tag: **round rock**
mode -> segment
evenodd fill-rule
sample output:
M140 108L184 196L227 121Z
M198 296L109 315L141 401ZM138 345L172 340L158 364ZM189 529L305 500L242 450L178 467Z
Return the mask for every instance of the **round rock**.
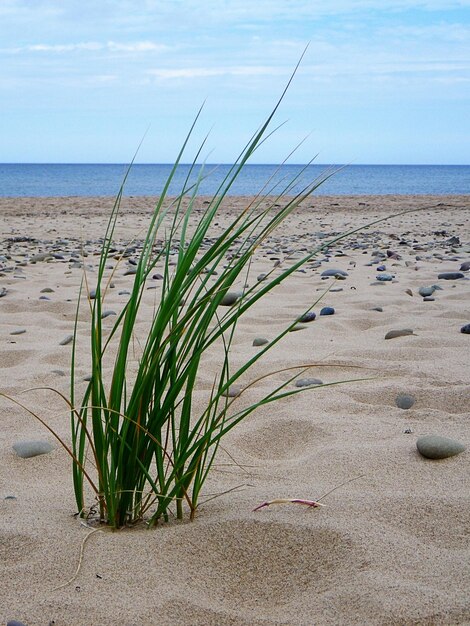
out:
M420 287L418 293L423 297L427 297L432 296L435 290L435 287L433 286L422 286L424 287Z
M222 306L232 306L239 300L242 295L242 293L237 291L238 292L232 291L228 291L223 297L219 304Z
M383 273L376 275L376 280L382 282L389 282L393 280L393 276L390 274L383 272L385 273Z
M426 458L436 460L444 459L461 453L466 449L464 445L452 439L436 435L427 435L419 438L416 443L419 453Z
M320 316L333 315L335 314L335 309L332 307L323 307L320 312Z
M49 453L53 450L53 446L47 442L41 441L30 440L28 441L21 441L16 443L12 446L17 455L22 458L29 458L40 455Z
M460 332L466 334L470 334L470 323L461 327Z
M242 390L241 386L237 385L231 385L222 395L226 397L233 398L238 396L241 394Z
M402 393L403 394L400 394L396 397L395 402L397 407L405 410L409 409L413 406L415 402L415 398L411 395Z

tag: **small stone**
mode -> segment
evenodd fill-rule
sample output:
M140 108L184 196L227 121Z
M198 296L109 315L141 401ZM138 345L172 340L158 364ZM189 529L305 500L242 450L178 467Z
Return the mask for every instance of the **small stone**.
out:
M383 308L380 306L376 306L371 309L372 311L383 312Z
M308 323L315 320L316 318L316 313L312 311L309 311L300 317L299 320L300 323Z
M91 290L90 290L88 295L91 301L92 300L96 298L96 291L97 290L93 289Z
M4 287L3 286L0 290L0 298L6 296L8 292L6 288Z
M157 273L152 276L153 281L154 280L163 280L163 278L164 278L162 274L158 273Z
M319 379L313 378L306 378L302 379L297 379L295 383L295 386L301 388L305 387L323 385L323 381Z
M233 398L238 396L241 394L242 390L241 386L237 385L232 385L222 394L223 396Z
M462 444L454 440L444 437L436 435L427 435L419 438L416 443L419 453L424 457L435 460L444 459L459 454L467 448Z
M428 297L424 297L423 300L425 302L431 302L435 301L435 298L430 296L426 296Z
M7 622L7 626L26 626L24 623L17 620L10 620Z
M413 432L414 431L410 428L406 428L404 431L405 434L412 434Z
M295 332L300 331L306 328L307 328L304 324L298 323L296 323L290 330L289 332Z
M381 272L387 271L386 270L386 266L384 265L379 265L378 267L377 265L376 271Z
M422 286L424 287L420 287L418 293L423 297L433 296L431 295L435 292L435 287L433 286Z
M49 253L40 253L34 255L30 257L29 261L32 263L40 262L45 261L52 260L53 256Z
M396 398L395 402L397 407L405 410L409 409L413 406L415 402L415 398L412 396L408 394L399 394Z
M349 274L345 271L340 269L335 269L332 268L330 269L325 270L321 273L321 277L325 278L327 277L344 278L348 277Z
M116 314L116 312L112 310L105 310L101 315L101 319L104 319L110 316L115 316Z
M466 334L470 334L470 323L461 327L460 332Z
M17 329L11 332L10 331L10 335L20 335L26 333L26 329Z
M406 288L405 293L408 295L412 297L413 297L413 293L411 289L407 289Z
M257 276L257 281L260 282L264 281L267 277L267 275L266 273L262 273Z
M47 296L43 295L39 297L40 300L44 300L48 301L52 300Z
M137 273L137 268L133 267L134 268L129 268L125 271L123 275L125 276L132 275L136 275Z
M253 344L251 344L255 347L257 347L265 345L269 343L268 339L262 337L258 337L253 340Z
M17 500L17 497L13 495L8 495L4 497L4 500Z
M59 376L64 376L66 375L65 371L59 369L55 369L51 372Z
M39 441L31 440L29 441L21 441L16 443L12 446L17 455L22 458L29 458L40 455L49 453L53 450L53 446L45 441Z
M118 295L130 295L130 292L127 290L123 290L118 292Z
M61 341L59 345L66 345L70 344L73 340L74 336L72 335L68 335Z
M392 330L387 332L385 336L385 339L391 339L404 336L414 335L414 333L412 329L402 329L398 330Z
M387 273L384 273L376 275L376 280L382 282L388 282L393 280L393 275Z
M243 293L238 291L236 292L232 291L228 291L223 297L219 304L221 306L232 306L241 298L242 294Z
M54 290L51 288L47 287L43 289L39 292L42 293L54 293Z
M439 274L438 275L438 279L451 280L456 280L460 279L465 278L464 274L461 272L444 272Z
M320 316L334 315L335 313L335 309L332 307L323 307L320 312Z
M469 261L462 263L459 269L461 273L462 272L470 270L470 261Z

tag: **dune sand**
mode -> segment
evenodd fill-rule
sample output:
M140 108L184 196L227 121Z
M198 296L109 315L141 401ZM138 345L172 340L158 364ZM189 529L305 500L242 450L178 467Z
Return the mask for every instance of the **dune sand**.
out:
M91 532L75 518L69 458L49 432L22 409L0 397L0 521L1 547L0 622L16 619L27 625L163 625L470 624L470 451L439 461L420 457L415 445L419 436L433 433L470 445L470 336L459 330L470 321L470 271L458 280L437 279L439 273L458 270L470 257L470 196L428 197L315 197L306 202L257 255L249 281L290 255L288 262L341 232L404 209L424 209L378 223L319 254L320 267L309 264L255 307L241 323L233 351L234 361L241 363L254 353L253 338L274 336L330 288L313 310L334 306L334 316L319 316L302 331L288 334L251 373L253 377L285 366L316 363L306 374L327 383L354 379L346 384L317 388L260 409L226 437L218 466L206 486L207 495L238 489L202 505L194 523L171 521L152 530L141 527L114 532L95 532L85 544L80 572L70 585L54 590L74 576L83 539ZM59 344L72 330L82 269L69 260L83 241L91 277L99 238L103 235L111 200L91 198L1 199L0 273L0 391L15 396L29 387L53 387L67 394L71 346ZM68 441L70 437L67 410L56 395L36 389L20 397ZM152 203L149 198L127 198L116 233L118 241L132 240L146 224ZM52 443L53 452L25 460L17 456L11 445L32 438ZM118 270L106 307L118 312L133 278ZM275 505L252 512L262 501L278 498L319 498L336 487L323 501L326 507L311 509L298 504ZM79 374L87 375L87 327L80 324ZM215 230L246 204L247 198L229 198ZM398 252L381 261L395 280L379 283L375 253ZM201 387L210 385L217 359L214 353L202 373ZM347 271L346 280L321 279L321 271L333 268ZM398 394L412 394L416 402L409 410L396 407ZM432 301L424 301L417 289L439 284ZM31 262L32 255L50 251L65 258ZM385 340L387 331L411 328L415 334ZM144 318L151 315L158 284L143 305ZM259 383L265 392L287 374L278 374ZM245 392L256 398L256 386Z

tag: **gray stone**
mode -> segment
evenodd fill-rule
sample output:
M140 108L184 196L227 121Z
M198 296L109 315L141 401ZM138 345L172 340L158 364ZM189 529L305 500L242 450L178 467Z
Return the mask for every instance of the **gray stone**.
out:
M255 347L257 347L265 345L269 343L269 340L263 337L258 337L253 340L253 344L251 344Z
M404 336L414 335L414 333L412 329L400 329L398 330L392 330L387 332L385 336L386 340Z
M372 311L383 312L383 308L380 306L376 306L371 309Z
M219 304L222 306L232 306L236 303L238 302L242 295L242 292L236 291L228 291L223 297Z
M39 292L42 293L54 293L54 290L51 288L47 287L43 289Z
M260 282L264 281L267 277L267 275L266 273L262 273L257 276L257 281Z
M51 260L53 259L53 256L49 253L39 253L30 257L30 262L33 263Z
M17 620L10 620L7 622L7 626L26 626L24 623Z
M112 310L105 310L101 315L101 319L105 319L107 317L111 316L115 316L116 314L116 312Z
M290 330L289 332L295 332L300 331L308 327L303 324L299 323L296 323Z
M336 277L336 278L340 277L344 278L348 276L349 274L345 271L340 269L336 269L330 268L332 269L328 269L324 270L321 274L321 277Z
M411 395L402 393L397 396L395 402L397 407L405 410L409 409L413 406L415 402L415 398Z
M470 270L470 261L469 261L462 263L459 269L462 272Z
M231 385L222 395L226 397L233 398L238 396L241 394L242 390L241 386L237 385Z
M17 455L22 458L28 458L40 455L49 453L53 450L53 446L47 442L41 441L30 440L28 441L21 441L16 443L12 446Z
M61 341L59 345L66 345L70 344L73 340L74 336L72 335L68 335Z
M393 275L386 273L383 273L376 275L376 280L382 282L389 282L393 280Z
M301 388L305 387L323 385L323 381L319 379L313 378L304 378L300 379L296 379L295 386Z
M436 435L427 435L419 438L416 443L419 453L424 457L435 460L444 459L459 454L467 448L462 444L452 439Z
M470 324L465 324L467 325L462 326L460 330L460 332L466 334L470 334Z
M26 329L17 329L11 332L10 331L10 335L20 335L26 333Z
M310 311L304 314L299 318L299 322L302 323L308 323L315 320L316 318L316 313L312 311Z
M423 301L427 302L431 302L435 301L435 298L430 296L427 296L423 298Z
M435 292L435 287L433 286L422 286L424 287L420 287L418 293L423 297L433 296L431 295Z
M464 274L460 272L443 272L438 275L438 279L451 280L456 280L460 279L465 278Z

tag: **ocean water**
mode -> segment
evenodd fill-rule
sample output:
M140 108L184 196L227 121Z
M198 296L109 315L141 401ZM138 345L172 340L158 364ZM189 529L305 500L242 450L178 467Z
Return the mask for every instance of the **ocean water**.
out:
M266 191L275 194L283 192L288 182L298 177L296 185L289 190L290 194L299 193L304 186L333 169L342 168L319 187L315 193L319 195L361 195L412 194L423 195L470 194L470 165L349 165L345 167L314 164L306 166L288 164L278 168L274 165L246 165L230 189L228 195L252 195L258 193L267 182ZM0 164L0 196L10 197L87 196L116 196L128 167L123 164ZM123 193L128 196L153 196L161 193L172 168L170 164L136 164L131 168ZM203 172L206 176L199 186L198 195L211 195L217 192L219 186L230 171L230 165L206 165ZM168 193L174 195L180 193L190 172L190 166L180 164ZM198 175L194 172L190 179L190 184L196 181Z

